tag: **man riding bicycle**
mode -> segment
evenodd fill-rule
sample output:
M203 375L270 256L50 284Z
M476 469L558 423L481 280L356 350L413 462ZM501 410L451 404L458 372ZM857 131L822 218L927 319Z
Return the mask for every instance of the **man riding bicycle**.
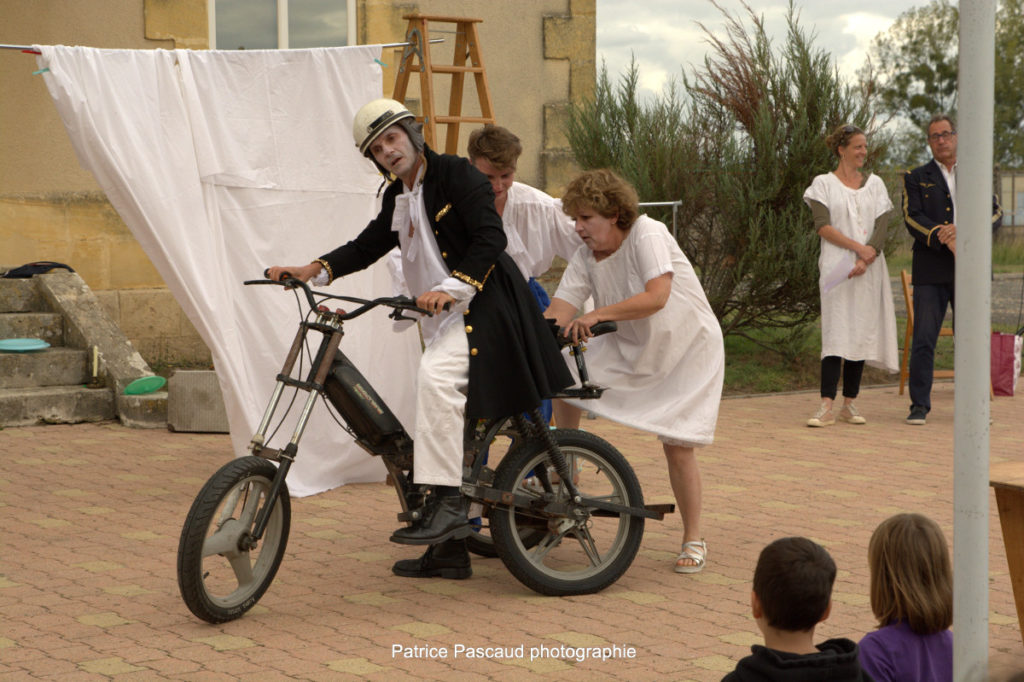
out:
M472 531L459 490L462 480L464 418L502 417L530 410L572 381L554 338L518 268L505 252L506 238L488 179L461 157L435 154L425 143L412 113L396 100L377 99L360 108L353 126L356 145L391 182L384 192L381 212L355 239L305 266L272 266L267 274L277 280L286 272L305 281L316 277L326 282L367 267L399 245L403 271L411 291L418 292L417 305L435 314L421 322L425 346L418 370L413 478L416 484L432 487L424 515L410 526L394 531L392 542L432 545L421 558L396 562L394 572L405 577L469 577L471 571L464 538Z

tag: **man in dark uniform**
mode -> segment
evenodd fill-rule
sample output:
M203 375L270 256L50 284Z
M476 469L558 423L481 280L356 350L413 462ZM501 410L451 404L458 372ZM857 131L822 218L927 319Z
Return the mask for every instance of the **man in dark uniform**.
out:
M353 240L303 267L270 267L269 276L277 280L284 270L303 280L320 277L324 282L367 267L397 246L401 249L403 275L419 306L435 314L421 322L425 345L418 372L413 482L432 487L432 501L422 519L393 533L392 542L432 545L422 558L397 562L393 571L401 576L467 578L472 574L464 539L472 531L459 490L462 480L464 418L508 416L538 407L542 400L573 382L551 332L518 268L505 252L506 238L489 180L462 157L435 154L425 143L411 113L398 101L382 98L366 104L356 115L353 130L357 146L389 180L378 216Z
M931 406L930 399L934 366L934 351L947 306L953 303L956 247L956 218L955 214L957 134L953 120L948 115L940 114L932 117L928 127L928 142L934 157L929 163L907 172L904 179L903 208L906 227L914 239L912 265L914 327L909 367L909 392L912 405L906 423L913 425L924 425ZM1002 214L997 198L993 196L992 231L1001 225Z

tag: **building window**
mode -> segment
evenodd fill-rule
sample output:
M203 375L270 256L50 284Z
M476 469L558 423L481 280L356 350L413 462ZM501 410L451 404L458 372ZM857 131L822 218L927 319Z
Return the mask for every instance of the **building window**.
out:
M212 48L229 50L248 49L276 49L343 46L354 44L355 22L355 0L209 0L209 18Z

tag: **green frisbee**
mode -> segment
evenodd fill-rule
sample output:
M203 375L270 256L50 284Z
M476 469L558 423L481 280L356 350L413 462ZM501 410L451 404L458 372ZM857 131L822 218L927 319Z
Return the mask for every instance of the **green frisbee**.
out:
M124 394L131 395L141 395L151 393L161 389L166 383L166 378L159 376L147 376L134 380L125 387Z

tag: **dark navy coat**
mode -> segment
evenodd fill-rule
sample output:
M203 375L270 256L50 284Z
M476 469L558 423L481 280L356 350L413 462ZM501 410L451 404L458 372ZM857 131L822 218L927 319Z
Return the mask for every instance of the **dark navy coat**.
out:
M429 222L444 261L452 276L472 285L478 290L464 314L470 353L467 417L503 417L538 407L542 399L573 383L553 335L522 275L504 249L507 242L501 219L494 207L494 194L488 179L462 157L436 154L426 147L423 197ZM398 235L391 227L396 196L402 192L402 180L394 180L384 192L381 211L355 239L322 257L334 278L366 268L399 244Z
M906 172L904 178L903 211L906 228L914 239L912 266L912 280L914 284L943 284L954 283L955 257L948 247L939 241L937 232L940 227L953 221L953 203L948 186L936 160L932 159L929 163ZM993 196L992 227L993 231L1001 225L1002 213L997 197Z

